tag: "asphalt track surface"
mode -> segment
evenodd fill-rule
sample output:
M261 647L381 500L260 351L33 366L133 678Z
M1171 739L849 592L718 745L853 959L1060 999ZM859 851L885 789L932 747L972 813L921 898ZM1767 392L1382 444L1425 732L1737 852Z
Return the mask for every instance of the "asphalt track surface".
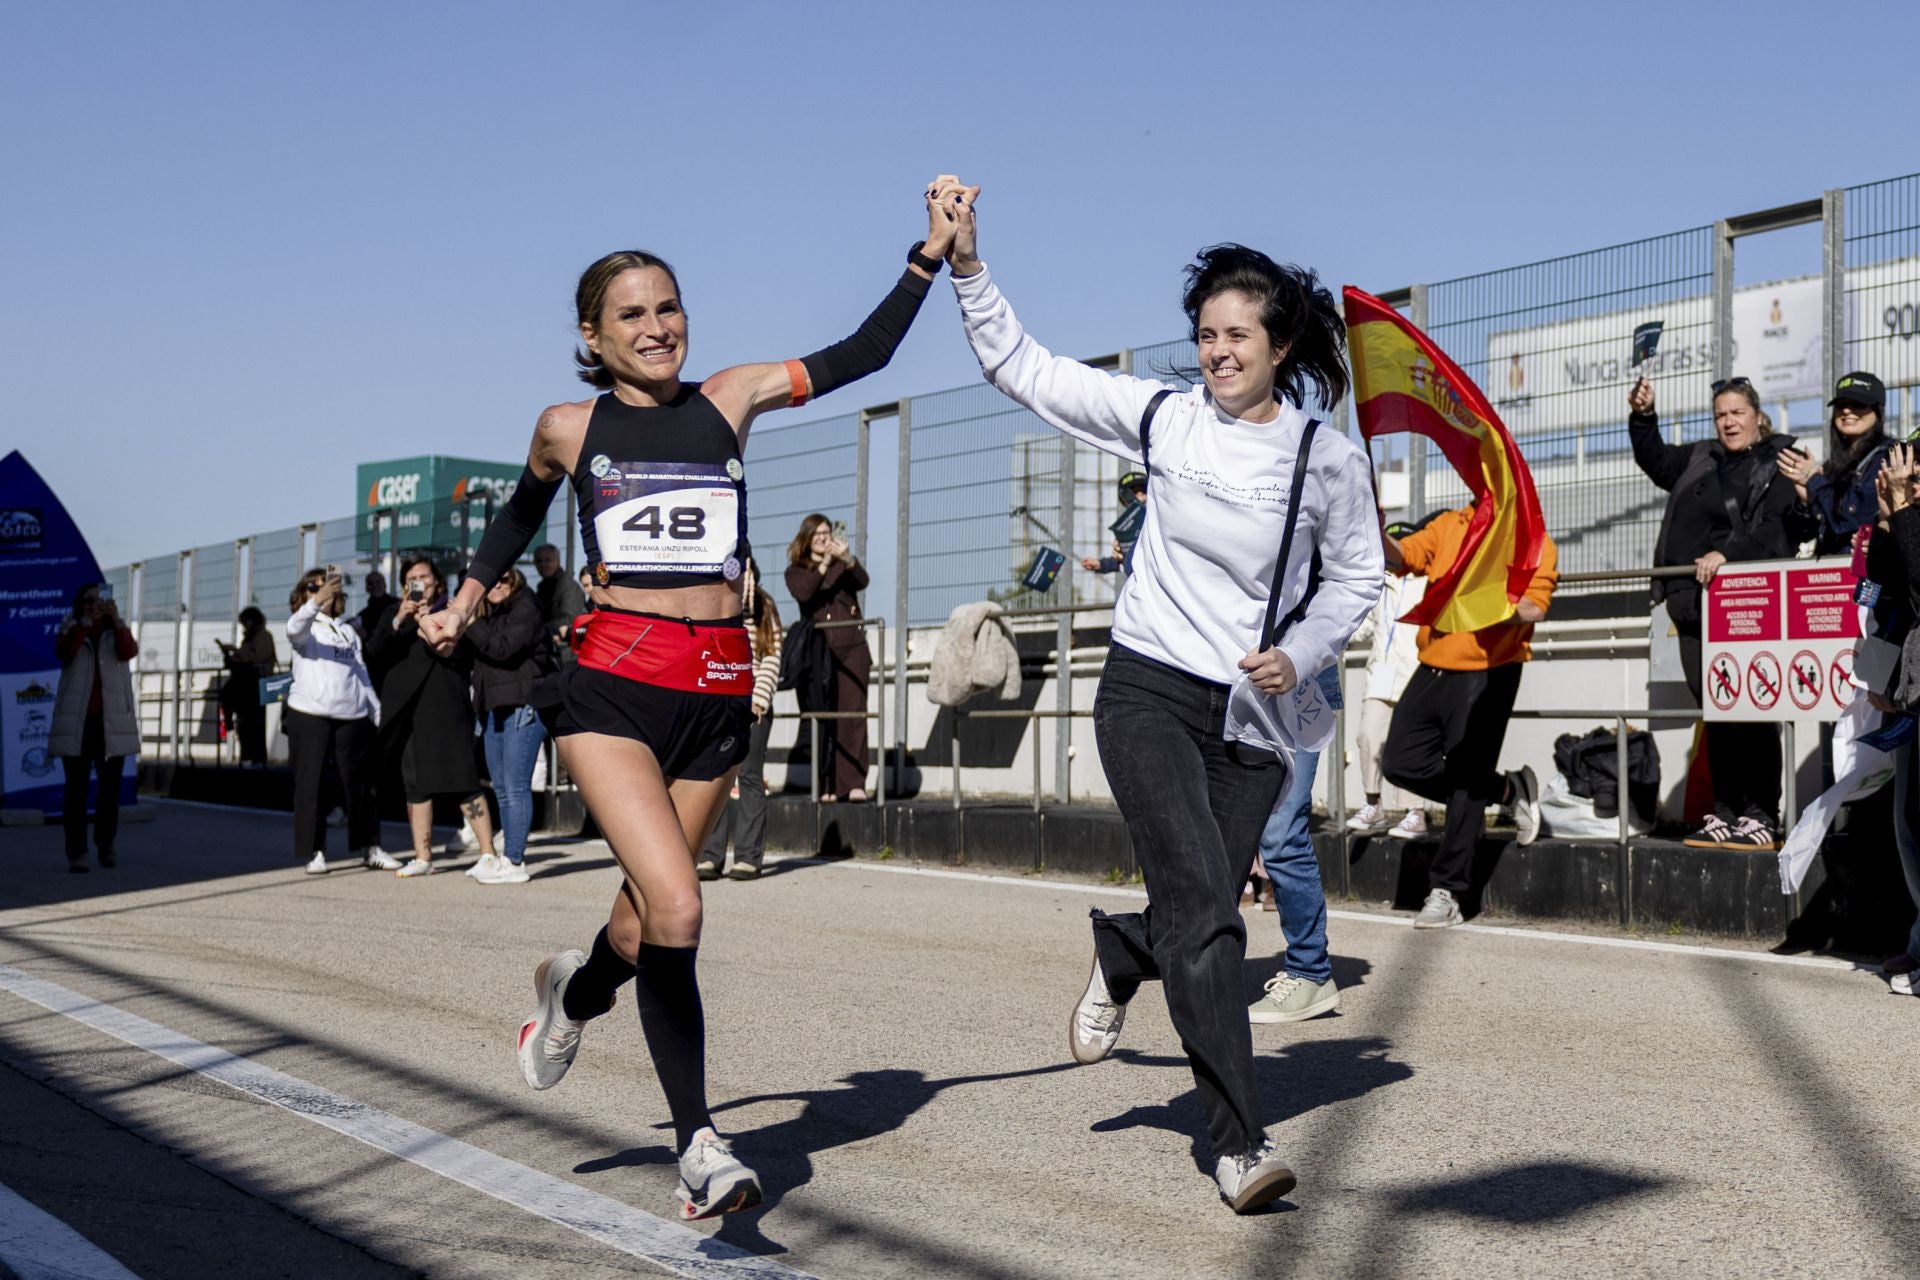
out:
M763 1209L685 1228L674 1221L672 1133L629 999L591 1028L573 1074L547 1094L523 1086L511 1050L540 957L590 939L618 882L604 845L542 844L530 885L481 887L454 873L409 881L354 869L312 878L285 864L286 817L165 805L157 821L125 828L119 869L66 876L56 829L0 830L0 1189L0 1258L29 1275L33 1218L76 1250L61 1275L579 1277L635 1275L882 1277L1780 1275L1913 1276L1920 1265L1920 1132L1909 1065L1920 1042L1920 1004L1846 964L1519 929L1414 933L1402 917L1340 911L1330 930L1343 1003L1337 1016L1254 1031L1267 1118L1301 1183L1272 1213L1235 1219L1199 1165L1205 1127L1159 994L1137 999L1113 1060L1079 1068L1066 1055L1064 1024L1088 963L1087 908L1127 909L1128 889L930 872L888 864L788 864L759 883L711 885L702 962L716 1118L769 1188ZM1250 911L1249 1000L1278 965L1275 917Z

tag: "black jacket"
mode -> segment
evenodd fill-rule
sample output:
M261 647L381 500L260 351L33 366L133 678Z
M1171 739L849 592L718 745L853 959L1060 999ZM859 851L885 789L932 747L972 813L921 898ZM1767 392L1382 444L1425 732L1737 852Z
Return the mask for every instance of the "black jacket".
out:
M533 592L522 589L512 596L505 607L470 621L462 642L471 649L473 661L471 680L475 711L483 715L490 710L512 708L530 704L533 682L543 673L537 658L545 642L543 620Z
M1711 551L1718 551L1730 562L1790 558L1796 553L1799 540L1788 527L1789 512L1798 499L1791 482L1778 472L1777 457L1793 443L1789 436L1769 436L1740 454L1728 454L1717 439L1673 446L1662 441L1656 414L1631 414L1628 427L1636 462L1654 484L1671 495L1656 539L1654 563L1659 566L1687 565ZM1653 601L1668 600L1670 616L1678 623L1696 622L1700 619L1699 586L1692 578L1654 579Z
M370 666L377 660L389 672L379 690L381 705L380 725L371 759L396 759L411 739L414 743L415 777L420 793L470 795L478 786L473 759L474 720L469 686L473 651L463 644L449 657L441 657L421 641L416 620L409 619L397 631L394 626L399 607L398 600L377 619L365 642Z

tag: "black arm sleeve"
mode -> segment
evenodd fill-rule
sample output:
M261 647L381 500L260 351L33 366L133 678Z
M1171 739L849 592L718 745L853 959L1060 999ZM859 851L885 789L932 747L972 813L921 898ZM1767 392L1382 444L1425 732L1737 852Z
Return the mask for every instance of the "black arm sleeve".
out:
M565 477L543 480L536 477L529 466L523 470L515 489L500 512L489 524L465 576L479 581L483 589L490 589L544 529L546 514Z
M932 283L909 268L894 287L850 337L800 359L811 380L811 396L817 398L885 367L904 338Z

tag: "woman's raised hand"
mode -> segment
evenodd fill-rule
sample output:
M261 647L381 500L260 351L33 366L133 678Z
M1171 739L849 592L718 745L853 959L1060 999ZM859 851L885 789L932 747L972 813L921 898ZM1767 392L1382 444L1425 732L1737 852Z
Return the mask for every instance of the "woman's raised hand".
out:
M924 253L928 257L938 259L948 257L957 229L954 195L963 189L957 177L949 174L938 175L924 191L929 223Z
M1896 443L1890 446L1876 481L1885 481L1889 512L1896 512L1913 503L1916 474L1915 450L1910 444Z
M956 275L970 275L978 272L980 264L977 254L977 229L974 210L980 190L979 186L965 186L955 175L942 175L929 187L929 202L931 207L952 218L951 248L946 255Z

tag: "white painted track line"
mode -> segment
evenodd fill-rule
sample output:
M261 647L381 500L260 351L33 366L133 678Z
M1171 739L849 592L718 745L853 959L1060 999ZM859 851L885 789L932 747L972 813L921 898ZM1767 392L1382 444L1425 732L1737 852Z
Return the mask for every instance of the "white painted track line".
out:
M1708 958L1845 971L1864 970L1860 964L1828 957L1778 955L1768 952L1639 939L1490 925L1462 924L1441 932L1491 935L1531 941L1574 944ZM776 861L843 869L976 882L998 885L1145 901L1147 895L1143 889L1052 880L1026 876L1000 875L896 865L876 861L796 857L772 859ZM1341 921L1395 927L1411 927L1412 917L1329 909L1328 916Z
M0 965L0 989L148 1052L518 1208L581 1233L674 1274L699 1280L750 1278L757 1280L808 1280L806 1274L548 1174L533 1169L183 1035L151 1021L8 966ZM132 1273L98 1273L117 1280ZM39 1275L64 1277L69 1273L44 1271ZM73 1275L90 1278L95 1272L76 1271Z
M22 1280L140 1280L137 1275L69 1226L5 1186L0 1186L0 1262Z

